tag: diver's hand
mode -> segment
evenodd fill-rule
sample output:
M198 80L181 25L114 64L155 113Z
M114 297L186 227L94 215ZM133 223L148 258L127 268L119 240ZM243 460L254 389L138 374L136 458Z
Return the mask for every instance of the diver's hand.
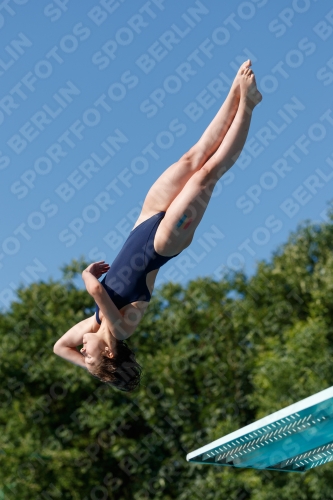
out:
M109 270L110 268L109 264L105 263L105 261L100 261L91 264L84 270L88 272L98 279L99 278Z

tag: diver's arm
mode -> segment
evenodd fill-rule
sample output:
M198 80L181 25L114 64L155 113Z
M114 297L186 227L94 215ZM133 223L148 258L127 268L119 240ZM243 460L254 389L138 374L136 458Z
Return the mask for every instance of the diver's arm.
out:
M84 333L90 332L94 331L95 325L95 316L92 316L82 321L75 325L66 332L54 345L53 352L57 355L83 368L86 368L84 358L75 348L83 343L83 337Z
M75 347L83 344L83 337L84 333L90 332L94 332L95 319L95 315L92 316L81 321L72 327L56 342L55 346L59 346L62 345L68 347Z
M91 265L81 273L88 293L92 296L99 307L110 326L110 329L114 337L119 340L124 340L131 336L137 326L138 322L129 324L129 323L120 312L111 299L102 285L91 271Z
M87 369L87 366L85 364L85 359L83 355L78 352L76 348L74 348L63 346L54 346L54 353L60 357L72 363L85 369Z

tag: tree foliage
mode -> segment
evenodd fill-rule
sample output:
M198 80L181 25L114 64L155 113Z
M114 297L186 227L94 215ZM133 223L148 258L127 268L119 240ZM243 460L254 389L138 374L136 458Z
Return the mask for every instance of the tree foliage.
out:
M100 383L82 370L55 356L52 350L53 344L70 326L94 312L89 295L74 283L83 261L74 262L63 268L63 280L40 282L19 290L17 300L9 310L0 315L0 364L1 379L0 402L0 499L30 500L65 498L77 500L103 499L132 500L158 499L171 500L223 500L306 500L333 499L333 482L332 465L328 464L302 475L267 471L241 470L186 463L186 453L277 410L333 385L331 362L333 343L333 226L331 221L320 226L305 224L272 256L271 262L260 262L254 275L250 278L242 273L230 274L218 282L206 277L191 282L185 287L171 282L157 290L142 323L128 342L144 369L141 388L130 394L120 392Z

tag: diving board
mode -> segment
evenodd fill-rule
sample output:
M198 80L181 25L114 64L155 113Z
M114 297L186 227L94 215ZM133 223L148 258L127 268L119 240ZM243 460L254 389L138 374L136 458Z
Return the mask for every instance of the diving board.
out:
M210 443L188 454L186 461L203 464L212 464L218 466L229 466L239 468L262 469L290 472L303 472L329 462L333 460L333 386L316 394L269 415L255 422Z

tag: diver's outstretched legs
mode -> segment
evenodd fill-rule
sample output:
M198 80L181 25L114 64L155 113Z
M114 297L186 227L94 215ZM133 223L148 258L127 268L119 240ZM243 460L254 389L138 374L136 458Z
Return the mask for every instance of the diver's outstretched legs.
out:
M262 97L257 89L255 77L251 69L246 69L242 75L240 83L241 91L239 106L235 117L222 142L216 151L207 161L189 180L180 193L174 200L169 207L164 218L161 222L157 231L154 242L156 251L163 255L172 256L181 251L189 245L207 207L215 185L224 173L235 163L243 148L247 137L254 107L261 101Z
M235 117L239 105L240 95L240 81L242 74L251 66L251 61L247 60L240 68L233 83L229 93L224 103L197 143L174 164L164 171L150 189L145 199L140 217L136 224L137 225L145 219L158 212L167 210L172 202L177 197L193 174L197 172L217 150L225 137Z
M208 126L197 143L196 143L192 149L194 149L193 153L199 157L198 160L201 168L219 147L231 125L236 115L240 99L240 86L241 78L245 71L250 68L252 62L249 60L242 64L233 83L227 98L214 118Z

